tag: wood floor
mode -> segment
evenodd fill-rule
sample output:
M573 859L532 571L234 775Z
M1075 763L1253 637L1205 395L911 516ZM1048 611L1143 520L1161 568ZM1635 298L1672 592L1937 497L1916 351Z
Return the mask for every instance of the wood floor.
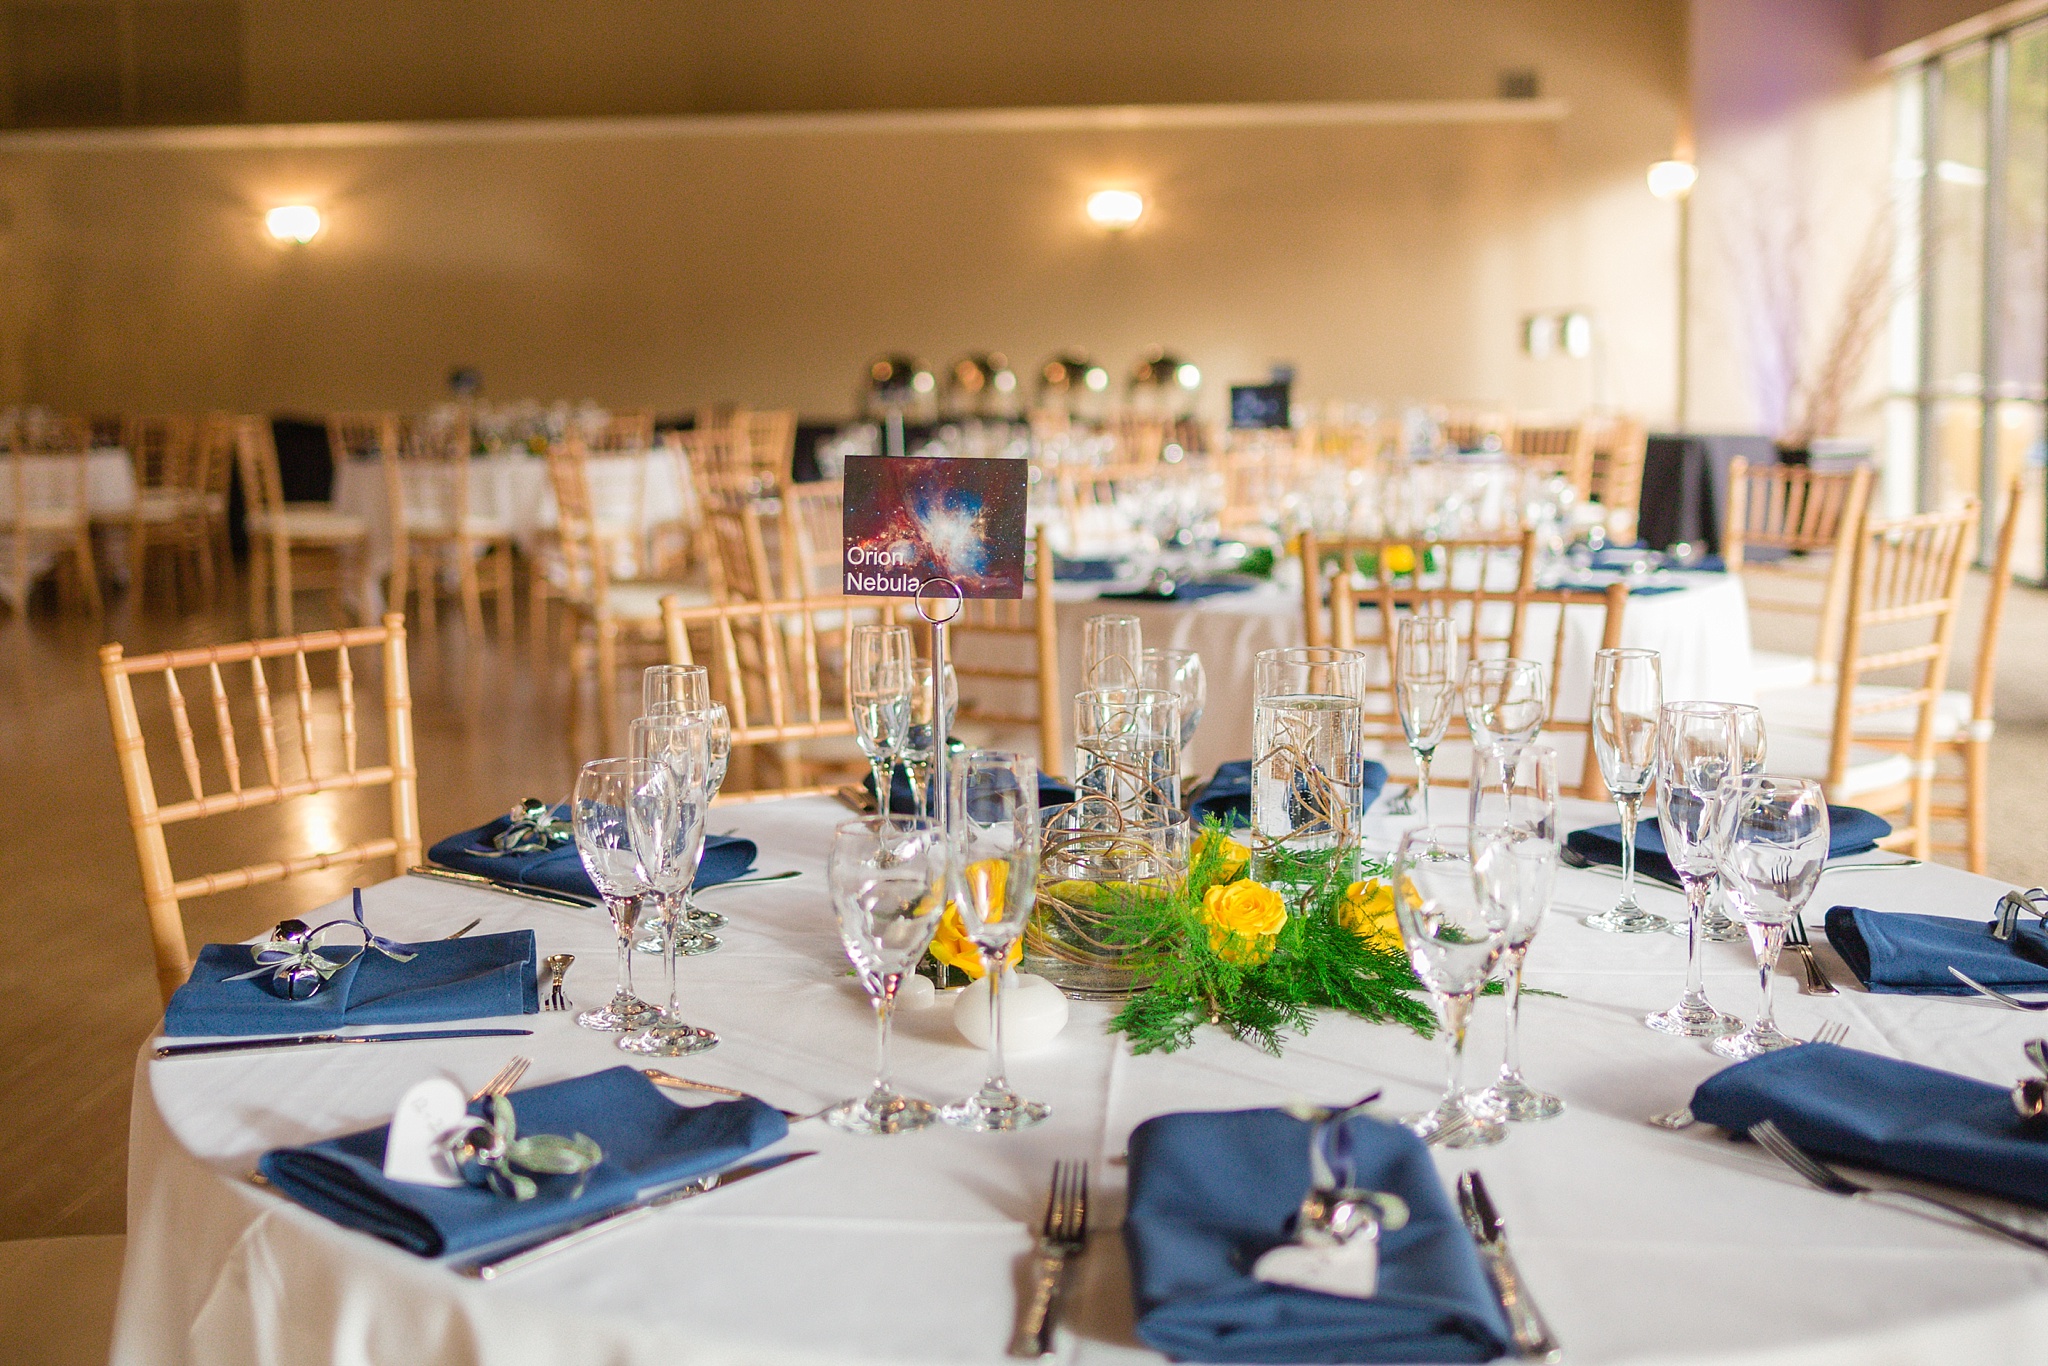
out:
M0 789L15 798L0 858L0 1145L14 1168L0 1187L0 1239L122 1232L129 1096L137 1050L159 1017L140 886L96 663L98 644L119 639L133 652L245 638L248 620L239 606L177 618L155 603L147 616L116 599L104 627L39 606L27 620L0 616ZM513 643L467 640L458 613L447 613L437 639L413 638L412 667L423 832L429 840L487 819L526 794L558 798L567 792L576 765L597 743L588 716L573 730L567 722L567 666L558 648L536 652L524 633ZM2004 640L1994 774L1993 872L2024 887L2048 880L2048 825L2038 818L2048 766L2048 593L2016 588ZM195 942L238 940L345 892L351 875L337 872L189 904L186 925ZM315 812L343 840L359 837L350 807L341 801ZM240 832L216 864L240 862L259 829ZM1977 617L1974 597L1957 658L1971 658ZM1800 649L1796 627L1779 638L1765 625L1758 643ZM309 597L307 628L326 625Z

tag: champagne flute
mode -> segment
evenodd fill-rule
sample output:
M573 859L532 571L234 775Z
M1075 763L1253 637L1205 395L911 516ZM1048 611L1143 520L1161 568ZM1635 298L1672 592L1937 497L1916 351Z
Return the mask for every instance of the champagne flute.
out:
M846 822L835 829L827 863L828 885L842 940L858 977L872 999L876 1013L878 1045L875 1078L867 1095L843 1100L822 1115L833 1127L871 1135L886 1135L922 1129L933 1123L936 1107L895 1090L889 1062L890 1031L897 989L924 953L942 917L948 874L946 834L937 824L925 818L878 816Z
M1829 814L1821 786L1807 779L1755 774L1740 780L1727 858L1724 862L1723 884L1744 923L1756 957L1761 989L1758 1017L1739 1034L1716 1039L1711 1046L1717 1054L1739 1060L1799 1044L1775 1028L1771 987L1773 971L1792 919L1803 914L1827 859L1831 835Z
M1179 699L1179 744L1184 766L1188 760L1190 745L1206 706L1206 678L1199 654L1189 650L1146 648L1141 652L1138 685L1141 689L1170 692Z
M655 716L671 710L689 713L702 711L710 705L709 674L705 665L652 665L643 671L643 715Z
M701 852L706 810L703 783L706 762L704 741L706 726L701 716L661 716L634 720L636 748L648 752L645 780L635 786L628 811L628 830L633 849L662 921L668 950L664 955L667 1007L653 1024L618 1039L619 1049L662 1056L680 1056L703 1051L719 1042L716 1033L684 1022L680 1013L677 965L680 944L688 935L680 921L684 896L693 878Z
M604 1006L578 1014L577 1023L585 1028L620 1033L652 1023L658 1011L634 994L631 973L631 945L643 894L647 890L631 840L628 817L635 791L647 782L658 764L648 759L611 758L586 762L579 772L572 799L572 821L579 856L612 921L618 941L618 975L614 995Z
M1761 774L1764 769L1767 751L1766 732L1761 710L1753 704L1718 703L1732 717L1736 730L1736 745L1739 756L1739 776L1748 777ZM1709 899L1700 930L1701 937L1710 942L1737 942L1745 937L1744 927L1721 910L1726 886L1717 873L1715 892Z
M1141 623L1137 617L1126 615L1096 615L1083 621L1082 677L1084 690L1138 687L1139 665L1142 655Z
M1594 929L1617 933L1657 933L1673 929L1671 921L1642 909L1636 897L1636 835L1641 803L1655 766L1659 716L1662 705L1661 658L1657 651L1641 649L1604 649L1596 653L1591 712L1594 746L1602 777L1616 803L1620 817L1623 888L1616 906L1583 922Z
M909 628L901 626L861 625L854 627L849 642L846 675L849 711L854 721L857 743L870 761L878 813L888 814L895 762L905 749L911 709L913 649Z
M1468 661L1461 683L1461 704L1476 753L1497 742L1518 748L1534 741L1549 717L1548 683L1543 664L1529 660L1506 658Z
M1735 790L1741 776L1736 720L1724 703L1665 703L1660 714L1656 776L1660 830L1667 855L1686 892L1688 903L1688 950L1685 988L1677 1005L1645 1017L1648 1027L1685 1037L1712 1038L1737 1031L1742 1021L1713 1008L1704 994L1700 927L1726 845Z
M1551 900L1558 859L1558 765L1555 751L1543 745L1514 746L1498 741L1479 753L1470 791L1470 825L1476 830L1495 829L1505 833L1485 846L1474 861L1492 912L1488 920L1501 932L1507 1014L1504 1059L1497 1082L1473 1100L1508 1121L1533 1121L1555 1116L1564 1108L1562 1100L1529 1087L1522 1076L1519 1042L1519 1010L1524 962Z
M944 1122L967 1130L1004 1131L1029 1127L1048 1117L1049 1106L1018 1096L1007 1080L1003 1050L1000 999L1010 949L1022 933L1035 902L1040 846L1037 763L1031 757L1009 752L975 750L951 759L949 812L954 822L954 866L952 899L967 937L980 951L988 984L989 1035L987 1076L976 1093L939 1111Z
M710 758L713 714L709 711L685 712L666 704L660 713L633 719L629 724L629 751L632 758L647 758L667 763L694 794L692 799L707 812L712 791ZM694 912L688 895L703 853L702 828L692 847L692 865L674 915L665 913L646 925L634 946L638 952L667 953L671 945L684 956L696 956L718 950L721 940L708 931L726 923L723 915Z
M912 791L915 814L928 815L926 783L936 761L935 754L942 753L957 710L958 698L957 677L950 663L946 668L942 702L944 719L935 727L933 721L933 671L931 662L920 660L913 663L911 673L910 714L903 754L903 762ZM944 781L941 767L939 780Z
M1421 827L1404 834L1397 849L1393 872L1396 916L1415 976L1428 991L1448 1040L1447 1090L1434 1109L1404 1118L1403 1123L1427 1140L1440 1131L1448 1131L1440 1141L1446 1147L1486 1146L1503 1140L1506 1129L1497 1119L1471 1105L1463 1089L1463 1053L1472 1009L1500 953L1501 935L1488 918L1490 910L1475 864L1475 850L1486 833L1464 826Z
M643 709L649 718L677 715L702 715L708 727L706 738L707 763L703 779L706 806L717 795L728 767L730 752L730 724L724 703L710 701L707 669L697 665L648 667L643 674ZM721 941L708 932L724 926L727 918L696 903L693 890L684 896L683 923L689 932L679 950L690 957L719 949ZM666 931L660 923L650 923L635 944L636 951L651 953L666 952Z
M1448 727L1457 691L1455 678L1456 626L1450 618L1410 616L1397 623L1395 678L1397 706L1407 742L1417 761L1419 773L1417 792L1423 826L1430 824L1429 781L1432 758Z

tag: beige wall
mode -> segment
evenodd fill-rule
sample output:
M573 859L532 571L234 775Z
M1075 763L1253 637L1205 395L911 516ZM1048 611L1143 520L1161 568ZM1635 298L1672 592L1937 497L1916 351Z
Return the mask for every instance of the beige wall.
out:
M1515 323L1525 309L1590 306L1603 332L1604 398L1661 415L1670 411L1673 368L1673 221L1642 191L1642 167L1668 150L1683 96L1683 6L1531 0L1504 4L1187 4L1137 20L1131 6L869 6L859 22L818 4L753 7L743 30L734 7L584 6L571 42L551 6L484 28L472 6L330 6L262 0L249 8L251 115L276 119L1183 101L1488 97L1499 67L1534 67L1569 112L1554 122L1111 131L639 131L445 141L372 129L354 145L195 149L0 141L0 396L77 408L413 406L438 398L449 365L478 364L492 396L567 396L675 408L720 398L841 413L862 362L884 348L907 348L938 364L967 348L998 347L1020 365L1077 343L1119 369L1155 341L1183 350L1219 387L1291 360L1307 397L1478 396L1567 409L1595 398L1596 365L1520 358ZM1141 188L1154 209L1125 239L1094 231L1079 213L1084 192L1110 182ZM310 248L282 252L263 240L261 211L299 198L320 205L331 226Z

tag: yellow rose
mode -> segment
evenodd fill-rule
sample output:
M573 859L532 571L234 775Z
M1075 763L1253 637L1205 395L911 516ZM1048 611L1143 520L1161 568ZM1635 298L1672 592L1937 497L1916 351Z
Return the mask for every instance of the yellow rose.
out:
M1404 952L1404 944L1395 911L1393 886L1375 879L1350 885L1337 907L1336 917L1340 925L1356 934L1374 948L1397 954Z
M1405 545L1397 545L1386 548L1386 565L1391 574L1399 575L1412 573L1416 565L1416 558L1412 547Z
M1284 901L1277 892L1256 882L1244 880L1208 888L1200 911L1201 919L1209 926L1211 947L1224 961L1248 965L1263 963L1272 953L1275 937L1288 921Z
M930 954L941 963L960 971L973 980L978 980L985 972L982 952L969 938L956 903L949 901L929 947ZM971 863L962 873L970 893L978 903L997 910L1001 908L1006 887L1007 862L998 858ZM1020 935L1010 946L1005 960L1008 967L1021 962L1023 943Z
M1244 872L1250 861L1251 853L1247 846L1218 832L1203 833L1202 848L1197 851L1198 858L1214 852L1221 856L1214 883L1218 885L1234 881Z

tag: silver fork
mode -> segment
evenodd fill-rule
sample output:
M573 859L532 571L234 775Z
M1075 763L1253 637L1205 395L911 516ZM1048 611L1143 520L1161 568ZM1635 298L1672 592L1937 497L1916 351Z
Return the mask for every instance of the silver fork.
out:
M565 1011L574 1004L565 996L563 983L566 972L573 963L573 954L560 953L549 956L544 962L551 974L551 981L542 1009L549 1011Z
M1651 1125L1672 1130L1680 1130L1688 1127L1697 1121L1687 1105L1671 1112L1652 1116L1648 1121ZM1839 1045L1845 1040L1850 1026L1838 1021L1823 1022L1807 1042L1811 1043Z
M468 1098L473 1103L486 1097L507 1095L531 1064L531 1058L514 1055L489 1082Z
M1788 922L1785 944L1798 954L1804 968L1805 978L1804 995L1838 995L1838 991L1814 956L1802 916L1794 915Z
M1953 965L1948 968L1952 975L1973 990L2012 1009L2030 1012L2048 1012L2048 1002L2032 1002L2021 1000L1996 989L1984 985L1967 976Z
M1879 1201L1887 1197L1916 1203L1965 1220L1995 1234L2038 1251L2048 1252L2048 1240L1957 1203L1915 1191L1897 1188L1878 1188L1856 1182L1801 1150L1771 1120L1765 1120L1749 1127L1748 1134L1762 1147L1816 1187L1835 1195Z
M1042 1357L1054 1352L1054 1330L1066 1272L1072 1260L1082 1252L1086 1239L1088 1172L1086 1161L1057 1161L1054 1166L1042 1228L1033 1261L1031 1290L1008 1350L1011 1356Z

